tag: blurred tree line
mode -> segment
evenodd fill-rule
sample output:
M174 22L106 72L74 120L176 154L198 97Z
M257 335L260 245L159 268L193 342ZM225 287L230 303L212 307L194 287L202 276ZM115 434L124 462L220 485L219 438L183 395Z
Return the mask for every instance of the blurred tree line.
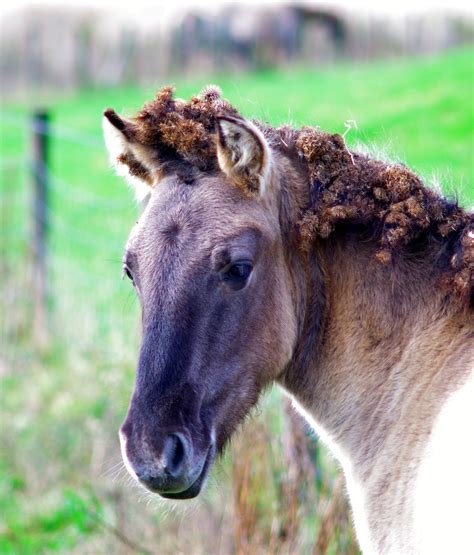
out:
M144 28L137 24L114 21L106 12L74 8L32 8L1 20L0 49L0 80L3 95L8 97L20 91L65 89L72 90L97 86L112 86L129 83L144 84L179 74L214 73L264 69L294 64L303 65L330 63L339 59L364 60L381 57L430 53L473 41L473 19L440 13L421 14L395 18L372 16L336 9L293 5L273 7L251 7L238 5L225 6L217 13L185 12L165 28Z

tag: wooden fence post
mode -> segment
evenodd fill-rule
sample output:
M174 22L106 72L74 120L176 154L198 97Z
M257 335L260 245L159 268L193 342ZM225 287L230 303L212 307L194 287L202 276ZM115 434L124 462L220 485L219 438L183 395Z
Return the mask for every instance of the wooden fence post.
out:
M48 191L48 168L49 114L45 111L38 111L33 114L32 121L32 173L33 195L33 227L32 231L33 277L34 310L33 331L34 338L40 347L45 346L47 339L47 241L48 215L47 211Z

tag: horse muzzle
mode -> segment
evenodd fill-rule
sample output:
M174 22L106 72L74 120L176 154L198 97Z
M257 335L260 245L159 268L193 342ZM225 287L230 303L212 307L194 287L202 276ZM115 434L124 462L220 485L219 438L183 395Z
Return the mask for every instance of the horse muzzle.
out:
M151 448L150 442L138 441L130 434L130 427L125 423L122 427L119 434L122 454L125 466L131 475L147 489L165 498L172 499L188 499L196 497L201 491L215 456L216 449L213 435L206 448L196 448L188 434L178 431L168 433L160 443L160 451Z

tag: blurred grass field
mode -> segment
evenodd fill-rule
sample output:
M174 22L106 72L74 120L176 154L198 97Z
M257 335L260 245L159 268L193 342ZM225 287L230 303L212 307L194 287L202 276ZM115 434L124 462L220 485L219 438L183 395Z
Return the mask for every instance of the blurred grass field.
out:
M47 349L37 350L31 336L30 169L30 112L44 98L32 98L30 103L2 105L0 145L0 260L1 291L0 310L0 553L66 553L141 552L138 547L127 547L119 535L137 539L153 553L225 553L234 543L232 528L231 478L234 467L229 459L219 466L205 500L193 505L192 516L163 516L168 510L123 484L118 447L117 431L131 395L135 360L139 343L138 305L130 286L120 280L122 246L136 215L131 193L109 169L101 137L101 111L108 106L131 116L164 82L152 87L84 91L64 99L59 93L46 104L55 126L51 140L51 188L48 206L49 240L50 341ZM427 59L386 61L362 65L345 64L319 70L276 71L229 77L198 78L192 82L176 80L177 96L188 97L210 82L216 83L243 114L276 124L315 125L332 132L344 132L346 119L356 120L358 128L347 133L349 145L364 144L412 167L426 179L438 181L449 196L457 195L464 206L474 205L474 49L470 47ZM275 443L266 453L277 457L272 469L279 480L285 480L285 469L278 460L283 423L278 415L279 395L272 392L257 422L264 437ZM281 500L268 475L256 502L258 521L272 538ZM291 552L307 553L318 527L314 506L301 515L300 537ZM331 553L355 552L352 539L341 534L332 540ZM332 463L320 452L322 465L332 477ZM264 544L266 531L258 541Z

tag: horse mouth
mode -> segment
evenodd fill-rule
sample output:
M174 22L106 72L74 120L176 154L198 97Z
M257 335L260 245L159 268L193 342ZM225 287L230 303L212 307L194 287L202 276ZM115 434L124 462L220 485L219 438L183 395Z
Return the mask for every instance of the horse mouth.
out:
M180 500L191 499L197 497L201 491L206 480L210 468L214 460L215 454L215 448L214 444L211 444L200 473L193 483L185 489L179 492L165 492L155 491L163 498L173 500Z

